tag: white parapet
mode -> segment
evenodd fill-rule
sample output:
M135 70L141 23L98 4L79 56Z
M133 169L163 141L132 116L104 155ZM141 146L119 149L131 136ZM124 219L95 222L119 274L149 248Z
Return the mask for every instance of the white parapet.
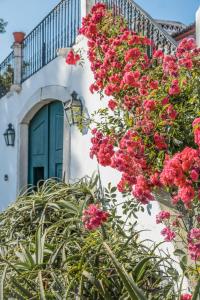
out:
M198 47L200 47L200 7L199 7L196 13L196 39Z
M86 6L87 0L81 0L81 19L86 16L87 12L86 10Z
M81 17L85 17L89 12L91 8L95 3L95 0L81 0Z
M21 43L17 43L15 42L12 47L14 52L14 81L10 89L13 92L17 92L18 94L21 90L22 72L22 45Z
M95 4L95 0L86 0L86 12L89 13L89 12L94 4Z

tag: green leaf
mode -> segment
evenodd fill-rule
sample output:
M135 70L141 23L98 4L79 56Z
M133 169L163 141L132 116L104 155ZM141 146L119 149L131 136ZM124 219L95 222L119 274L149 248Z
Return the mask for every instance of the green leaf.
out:
M22 295L29 297L28 299L32 298L33 296L30 292L30 291L23 287L18 281L13 278L13 280L12 278L13 283L20 293L22 293Z
M4 300L4 282L6 275L6 273L8 266L6 265L3 271L3 273L1 277L0 284L0 300Z
M39 271L38 276L39 281L40 293L40 300L46 300L44 288L43 284L42 275L41 271Z
M100 294L101 296L102 294L103 299L108 300L112 300L112 299L109 294L106 293L102 287L102 286L99 280L96 279L93 275L86 271L82 271L84 272L82 273L96 288Z
M151 257L146 257L144 258L140 261L138 263L133 270L133 274L136 281L137 282L141 280L144 274L147 269L148 264L147 263L152 259L157 257L155 256L149 256Z
M24 260L25 258L24 262L25 262L31 266L32 268L35 264L35 262L31 254L27 248L24 248L21 244L20 246L22 250L23 255L24 253Z
M187 255L184 255L180 261L180 266L184 273L186 272L187 266Z
M124 286L128 293L131 299L132 300L147 300L147 299L140 288L138 288L134 281L130 277L126 271L120 264L108 245L104 242L103 244L114 265L116 270L119 275L122 282L123 282Z
M185 252L184 251L180 249L176 249L174 252L175 257L176 256L180 256L185 255Z
M38 264L42 264L43 262L44 250L44 246L46 234L46 231L42 236L42 226L40 225L37 231L36 236L36 263Z
M64 200L61 200L57 202L57 204L61 205L59 206L66 209L70 212L74 214L77 214L78 213L77 206L73 204L68 201Z
M115 193L117 189L117 187L112 187L110 191L111 193Z
M193 300L199 300L200 298L200 276L198 280L198 281L193 294L192 299Z

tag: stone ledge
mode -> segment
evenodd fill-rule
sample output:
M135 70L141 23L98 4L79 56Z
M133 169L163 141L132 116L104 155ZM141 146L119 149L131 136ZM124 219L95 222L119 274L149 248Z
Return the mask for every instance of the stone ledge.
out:
M12 86L11 84L10 91L11 92L13 92L20 93L22 88L21 84L13 84Z
M60 57L66 58L68 54L71 49L72 48L69 47L65 48L61 48L57 49L57 56L62 56Z

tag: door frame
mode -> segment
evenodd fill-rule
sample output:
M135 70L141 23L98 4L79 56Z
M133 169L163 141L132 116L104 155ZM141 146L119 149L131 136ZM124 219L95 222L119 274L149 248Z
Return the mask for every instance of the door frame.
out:
M70 98L70 92L67 87L57 86L48 86L38 90L27 102L27 103L23 108L21 113L18 117L19 123L18 121L17 136L17 146L18 150L17 169L17 193L19 194L27 189L28 181L28 157L29 135L29 124L31 120L38 111L44 106L52 102L59 101L64 102ZM63 177L65 182L68 182L70 177L71 153L71 132L64 112L63 144Z

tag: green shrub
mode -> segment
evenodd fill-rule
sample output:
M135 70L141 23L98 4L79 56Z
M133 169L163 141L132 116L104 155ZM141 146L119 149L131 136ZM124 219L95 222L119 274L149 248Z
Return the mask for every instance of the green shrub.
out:
M4 212L0 214L0 270L1 274L0 293L0 299L89 299L93 300L104 299L176 299L175 292L175 285L179 275L168 258L162 258L155 254L154 244L150 247L145 246L145 243L139 240L139 235L132 226L127 227L126 232L124 229L130 220L125 221L120 217L116 215L116 208L106 204L110 202L109 197L115 199L115 189L109 187L106 193L106 197L102 198L100 189L96 188L97 180L84 179L73 184L58 183L51 180L47 181L35 192L23 195L10 207ZM105 200L103 205L109 209L110 219L100 230L91 231L85 230L81 221L82 211L89 204Z

